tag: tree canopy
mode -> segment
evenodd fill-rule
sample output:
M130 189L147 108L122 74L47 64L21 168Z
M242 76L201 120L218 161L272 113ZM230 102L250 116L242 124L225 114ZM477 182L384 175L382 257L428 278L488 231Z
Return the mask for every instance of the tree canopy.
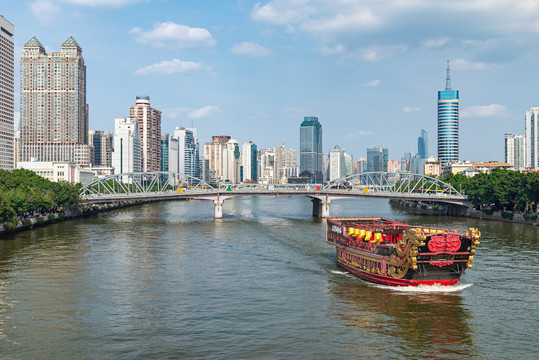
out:
M451 174L442 180L449 183L458 190L462 189L469 197L474 206L484 205L494 210L525 211L535 210L539 202L539 173L534 172L524 173L497 168L489 174L480 173L471 178L458 174L457 175Z
M74 185L64 181L58 182L53 182L38 175L32 171L24 169L17 169L12 171L0 170L0 222L12 221L16 215L39 210L62 207L73 205L78 205L79 199L78 192L80 185Z

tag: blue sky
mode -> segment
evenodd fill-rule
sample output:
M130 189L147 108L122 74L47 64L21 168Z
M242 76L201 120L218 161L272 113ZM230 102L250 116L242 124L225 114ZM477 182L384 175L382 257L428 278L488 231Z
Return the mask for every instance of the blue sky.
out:
M177 126L196 126L201 144L211 140L211 135L230 135L241 143L253 140L259 148L278 147L283 140L288 148L299 148L299 126L304 116L318 116L323 128L324 153L338 145L357 159L366 155L366 148L374 146L388 147L390 159L400 160L404 152L416 152L421 127L429 132L429 154L436 155L436 111L437 91L445 89L446 59L451 61L452 88L461 91L460 158L475 161L504 160L504 133L524 133L524 114L531 107L538 106L539 22L539 0L461 0L443 1L421 0L271 0L259 1L235 0L4 0L0 13L15 26L16 106L19 110L19 64L21 47L35 35L49 52L56 51L69 36L73 36L82 48L87 70L87 101L90 107L90 129L113 131L114 117L127 117L137 95L150 95L152 107L163 111L162 132L171 132Z

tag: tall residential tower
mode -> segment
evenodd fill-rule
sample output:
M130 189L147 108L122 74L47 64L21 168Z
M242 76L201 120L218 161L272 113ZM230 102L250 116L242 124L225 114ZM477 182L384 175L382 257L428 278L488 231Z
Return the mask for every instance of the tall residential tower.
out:
M150 96L136 96L136 105L130 107L130 118L137 120L140 133L141 149L141 172L149 172L160 171L161 161L161 111L155 109L150 106Z
M445 91L438 91L438 157L443 171L447 168L450 163L459 161L459 90L451 90L450 69L448 60L447 69L446 86Z
M91 161L88 140L88 106L86 102L86 68L82 54L82 49L72 36L62 44L60 52L52 52L49 56L37 38L33 37L23 46L20 65L21 81L21 108L19 161L69 161L85 166L89 166Z
M0 14L0 169L12 170L14 167L14 39L13 41L14 26L2 16Z
M526 112L525 119L525 144L526 148L525 153L526 158L525 162L525 166L535 170L539 170L539 108L535 107Z

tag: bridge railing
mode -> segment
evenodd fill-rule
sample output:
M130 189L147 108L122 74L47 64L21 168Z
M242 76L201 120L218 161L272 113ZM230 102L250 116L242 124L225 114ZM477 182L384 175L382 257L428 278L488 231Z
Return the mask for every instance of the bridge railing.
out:
M344 189L357 190L366 192L405 193L425 194L434 195L456 195L460 196L462 195L451 185L436 178L419 174L395 172L369 172L365 173L355 174L332 181L323 188L325 189Z
M318 191L322 190L323 186L322 184L220 184L218 188L220 192L233 191L246 191L244 192L253 191Z
M78 192L82 195L115 194L122 194L145 193L157 192L174 191L178 188L189 188L201 190L213 189L209 184L200 179L185 174L165 172L134 172L128 173L116 174L94 180L89 184L81 188Z

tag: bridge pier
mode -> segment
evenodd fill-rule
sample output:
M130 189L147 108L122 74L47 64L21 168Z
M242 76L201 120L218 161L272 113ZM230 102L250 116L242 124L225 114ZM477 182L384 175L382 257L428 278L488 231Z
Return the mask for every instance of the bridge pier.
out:
M213 199L214 207L214 218L217 219L222 219L223 217L223 207L224 199L218 196L216 199Z
M316 217L326 218L330 216L329 212L329 208L330 200L328 196L324 196L319 198L318 197L314 197L310 200L313 202L313 216Z

